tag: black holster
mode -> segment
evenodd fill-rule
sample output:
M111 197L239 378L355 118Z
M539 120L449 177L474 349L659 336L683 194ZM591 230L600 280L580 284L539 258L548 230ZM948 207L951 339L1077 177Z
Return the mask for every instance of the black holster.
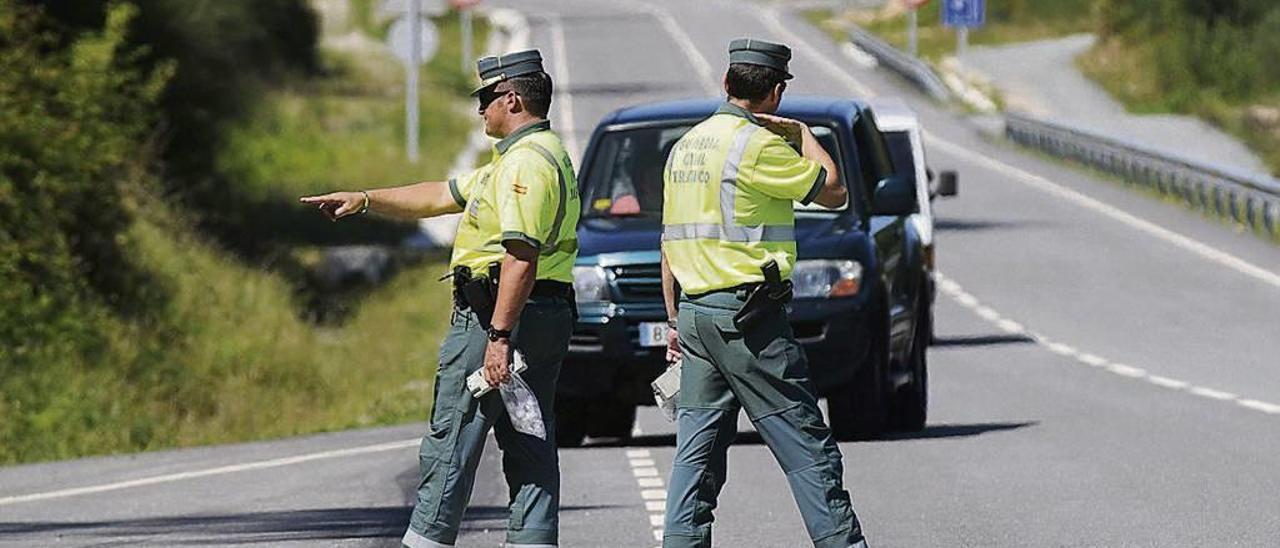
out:
M455 305L460 311L469 309L476 314L481 326L486 330L490 329L497 296L498 266L495 262L490 268L490 276L475 278L469 268L464 266L455 267L452 276L453 280Z
M791 280L781 280L779 268L775 260L771 259L761 267L765 279L764 283L752 289L744 304L734 316L733 320L736 327L741 331L746 332L772 314L781 312L784 306L792 299L793 287Z

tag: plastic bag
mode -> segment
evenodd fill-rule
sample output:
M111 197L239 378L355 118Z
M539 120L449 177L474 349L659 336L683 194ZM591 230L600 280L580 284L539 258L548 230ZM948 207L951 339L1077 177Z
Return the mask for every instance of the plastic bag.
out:
M516 431L546 440L546 432L545 427L537 398L519 374L512 374L509 382L500 385L499 390L511 422Z

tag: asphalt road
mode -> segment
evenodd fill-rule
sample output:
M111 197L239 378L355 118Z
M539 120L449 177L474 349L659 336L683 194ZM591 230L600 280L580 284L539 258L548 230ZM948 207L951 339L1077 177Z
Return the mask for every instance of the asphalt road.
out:
M546 53L573 108L554 117L582 147L596 119L609 110L635 102L707 94L726 58L725 45L733 37L754 36L788 41L796 51L792 92L843 95L901 95L920 112L929 133L926 143L933 168L960 170L961 197L938 203L938 261L945 276L937 310L939 345L930 350L932 414L926 431L875 442L843 443L847 483L873 546L1280 546L1280 330L1280 255L1275 247L1172 206L978 136L963 118L929 103L891 74L850 64L820 33L764 4L667 0L505 0L528 15L531 42ZM271 442L0 468L0 546L36 546L233 544L395 546L405 523L416 475L415 447L421 424ZM604 444L563 451L562 545L577 547L652 546L673 448L672 426L651 409L644 410L637 439L626 448ZM730 478L718 509L717 546L791 547L808 544L794 504L768 451L746 426L730 454ZM506 498L494 447L485 456L460 546L498 546Z

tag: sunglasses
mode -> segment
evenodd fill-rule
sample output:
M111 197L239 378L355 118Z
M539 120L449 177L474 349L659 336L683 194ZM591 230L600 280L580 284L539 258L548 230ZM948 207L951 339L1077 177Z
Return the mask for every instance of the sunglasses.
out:
M513 91L510 89L499 90L495 89L486 89L480 91L477 97L479 104L479 111L484 112L491 103Z

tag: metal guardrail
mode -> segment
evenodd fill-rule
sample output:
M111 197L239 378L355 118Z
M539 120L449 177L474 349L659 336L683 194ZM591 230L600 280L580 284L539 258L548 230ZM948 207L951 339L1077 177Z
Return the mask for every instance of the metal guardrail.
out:
M1231 220L1273 237L1280 237L1280 180L1268 176L1182 158L1135 143L1023 114L1006 113L1005 135L1015 142L1038 149L1055 156L1071 159L1181 200L1193 208Z
M937 100L946 101L951 98L951 92L942 80L925 62L898 49L861 28L855 27L850 31L850 38L853 43L876 58L879 63L899 73Z

